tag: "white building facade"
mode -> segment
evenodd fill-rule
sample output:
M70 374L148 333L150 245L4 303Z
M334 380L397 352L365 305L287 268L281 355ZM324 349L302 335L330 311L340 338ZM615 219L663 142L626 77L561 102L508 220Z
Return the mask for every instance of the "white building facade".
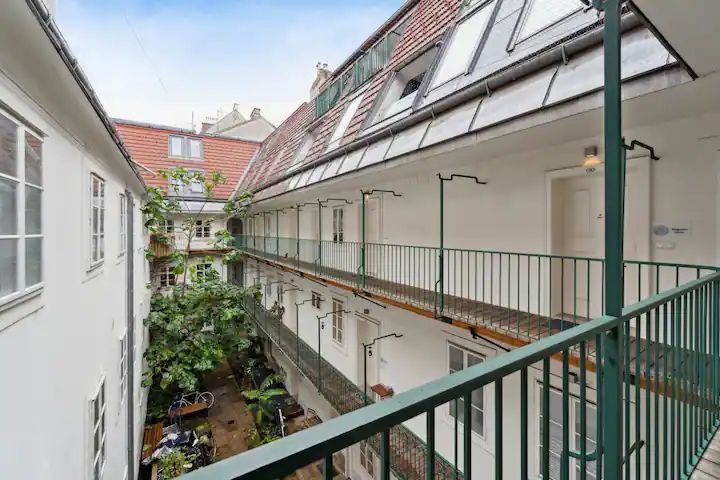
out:
M0 402L0 419L4 434L0 446L0 477L11 479L135 479L142 442L146 392L140 385L147 338L143 324L149 308L149 269L143 253L148 240L139 209L146 189L122 144L42 3L14 0L3 4L0 24L0 186L0 378L5 394Z
M603 315L604 191L603 170L601 17L574 1L563 2L498 0L469 2L445 12L448 26L418 42L416 27L427 17L427 2L409 2L347 62L338 69L305 114L302 107L278 130L294 140L283 143L271 135L246 175L244 186L254 192L253 218L245 227L244 285L259 285L268 310L276 301L284 307L281 327L261 315L258 323L269 338L271 356L287 375L289 390L326 420L361 407L363 388L376 401L389 392L401 393ZM718 142L715 127L720 117L717 74L696 75L666 43L649 31L636 11L624 12L622 66L626 152L624 304L630 305L717 270L720 254ZM527 372L529 473L534 477L542 475L543 383L550 386L550 477L558 479L566 414L569 449L580 450L580 417L587 415L585 446L590 453L597 438L597 387L592 346L567 367L554 358L547 373L539 363ZM521 478L516 454L520 441L521 375L506 377L501 393L491 386L472 394L472 479L494 478L498 440L503 445L503 478ZM630 472L651 463L652 474L667 475L659 458L674 441L661 434L657 450L641 447L649 442L645 412L651 408L656 420L667 407L650 407L648 383L637 383L627 392L630 433ZM395 477L421 478L426 421L420 415L390 435ZM463 419L454 414L464 407L448 404L435 410L435 448L444 459L442 478L451 478L454 467L463 472ZM376 76L346 88L345 67L354 76L366 53L389 32L399 35L392 54ZM345 475L354 478L379 478L377 451L362 444L345 450ZM660 362L638 363L644 350L630 354L645 375ZM640 345L653 335L638 323L632 327ZM580 478L580 460L570 459L570 479ZM569 410L565 415L559 403L563 389L569 393ZM594 461L588 461L585 478L595 478ZM325 388L317 372L326 372ZM327 386L335 378L343 388ZM302 340L293 347L293 333ZM582 389L577 378L588 377Z

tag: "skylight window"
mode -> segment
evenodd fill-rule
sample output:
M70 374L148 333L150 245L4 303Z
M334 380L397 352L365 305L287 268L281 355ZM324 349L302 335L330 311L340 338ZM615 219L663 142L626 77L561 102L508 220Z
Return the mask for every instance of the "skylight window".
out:
M580 10L584 5L579 0L530 0L519 35L519 39L525 39L558 22L573 13Z
M358 109L363 99L363 95L359 95L353 99L345 110L331 137L326 151L330 151L336 148L340 145L340 141L342 140L351 121Z
M487 26L495 2L490 2L470 15L457 25L449 44L444 53L444 57L439 66L432 84L432 88L439 86L465 73L468 68Z

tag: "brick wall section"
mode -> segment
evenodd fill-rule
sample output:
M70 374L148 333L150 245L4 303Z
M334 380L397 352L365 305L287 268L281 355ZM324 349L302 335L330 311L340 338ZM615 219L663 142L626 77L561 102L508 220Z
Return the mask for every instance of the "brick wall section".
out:
M160 170L178 166L187 168L202 169L208 177L213 171L218 171L227 178L227 182L217 187L214 192L214 197L220 199L226 199L230 197L246 169L251 158L260 147L260 143L241 140L201 135L190 135L186 133L163 128L128 124L116 122L116 127L122 139L129 151L134 161L156 173ZM173 158L168 157L168 137L173 134L203 139L204 159L198 161ZM155 175L139 167L140 173L148 186L156 186L167 189L167 182L159 175Z
M440 37L454 19L463 0L419 0L410 13L411 17L407 27L396 47L392 57L385 69L379 72L370 80L362 102L351 122L341 142L345 144L357 138L362 133L360 129L389 76L395 67ZM296 110L276 131L265 143L243 185L255 189L270 182L284 173L301 142L304 132L296 130L301 124L294 117L299 114ZM308 161L316 159L324 154L333 132L348 102L348 96L342 99L317 122L317 136L307 156ZM299 107L308 106L309 120L305 124L305 128L312 123L314 112L314 102ZM282 150L282 158L275 158ZM336 78L328 79L328 84ZM395 25L388 25L388 30ZM379 38L380 32L374 36Z

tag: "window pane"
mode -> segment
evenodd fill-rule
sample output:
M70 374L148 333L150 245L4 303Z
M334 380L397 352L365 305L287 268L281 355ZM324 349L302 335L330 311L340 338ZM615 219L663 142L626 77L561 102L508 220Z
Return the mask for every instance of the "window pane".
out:
M7 235L17 234L17 183L8 179L0 177L0 234Z
M457 371L462 370L464 366L463 355L463 351L451 345L449 347L449 364L451 373Z
M438 69L433 82L433 87L440 85L465 72L467 67L479 41L485 30L486 25L492 11L494 2L492 2L473 14L466 20L459 24L455 31L448 47L445 51L444 56Z
M4 239L0 241L0 298L17 291L17 240L13 239Z
M484 435L484 415L482 411L475 408L473 408L472 413L472 430L476 433L480 435Z
M169 144L170 156L174 156L181 157L182 155L182 148L184 137L170 136L169 139Z
M38 234L42 233L42 191L36 188L30 186L26 186L25 195L25 213L26 217L25 222L26 234Z
M25 137L25 177L27 182L38 186L42 186L42 155L41 151L42 143L38 138L26 132Z
M358 109L363 99L363 95L358 95L355 99L354 98L346 109L332 134L327 150L327 152L338 146L346 131L351 121Z
M559 21L573 12L580 9L583 6L579 0L534 0L530 6L530 9L527 15L522 28L520 38L525 38Z
M4 116L0 115L0 173L15 177L17 176L17 127L14 123Z
M202 158L202 141L197 139L189 139L190 150L190 154L191 158L199 159Z
M27 238L25 245L25 252L26 286L31 286L40 283L42 280L42 238Z

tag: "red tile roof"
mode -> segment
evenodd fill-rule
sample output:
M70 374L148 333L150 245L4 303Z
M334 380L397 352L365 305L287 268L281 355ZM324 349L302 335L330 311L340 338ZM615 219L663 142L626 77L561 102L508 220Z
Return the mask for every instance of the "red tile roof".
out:
M147 185L167 188L167 181L157 174L158 170L165 169L176 166L203 170L207 176L216 170L227 178L227 183L217 186L213 198L226 199L230 197L246 169L251 158L260 147L260 143L217 136L193 134L186 130L160 126L115 120L115 125L134 162L140 165L140 172ZM187 160L168 157L168 137L173 134L203 139L204 160Z
M367 40L362 45L369 46L383 34L392 29L405 13L409 11L410 19L402 37L397 44L388 65L370 80L362 102L351 122L341 142L346 144L358 137L362 126L386 80L396 66L402 63L439 38L454 18L463 0L412 0L394 15L396 22L387 22ZM243 187L255 190L276 179L284 173L300 144L307 126L311 124L316 130L317 136L307 156L308 160L316 159L324 153L332 133L346 106L349 96L346 96L314 123L314 104L305 103L282 124L278 128L266 141L243 182ZM329 84L342 73L343 69L339 68L327 82ZM297 117L301 109L304 113L303 121L299 123ZM282 151L282 158L275 158Z

